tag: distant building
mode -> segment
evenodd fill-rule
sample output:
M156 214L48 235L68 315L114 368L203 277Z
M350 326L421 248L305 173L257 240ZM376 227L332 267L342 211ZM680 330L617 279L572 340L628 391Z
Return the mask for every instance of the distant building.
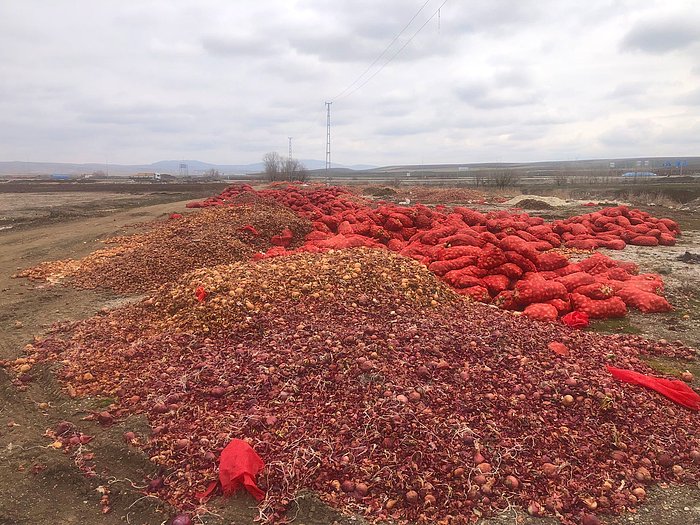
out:
M141 172L131 176L130 175L130 179L137 181L146 181L150 182L159 181L170 181L175 180L174 176L166 173L146 172Z
M50 175L50 179L54 181L65 181L69 180L73 177L72 176L68 174L61 174L55 173Z

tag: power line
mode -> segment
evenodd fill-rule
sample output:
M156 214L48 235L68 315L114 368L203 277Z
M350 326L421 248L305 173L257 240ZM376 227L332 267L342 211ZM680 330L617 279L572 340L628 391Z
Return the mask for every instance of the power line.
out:
M363 82L350 92L342 96L337 97L333 101L349 97L360 89L365 85L384 69L401 51L407 47L410 43L422 30L440 11L442 7L446 4L448 0L444 0L438 8L402 46L375 72Z
M377 56L371 64L350 84L342 91L331 100L335 100L339 98L347 91L353 87L386 53L391 47L406 30L425 7L431 0L426 0L405 26L395 36L382 52L379 56Z

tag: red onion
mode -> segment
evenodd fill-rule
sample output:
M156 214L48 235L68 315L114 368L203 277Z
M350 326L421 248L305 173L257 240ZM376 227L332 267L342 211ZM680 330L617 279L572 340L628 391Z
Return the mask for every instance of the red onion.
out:
M417 502L418 500L418 493L415 491L411 490L406 493L405 497L407 502L413 504Z
M186 514L178 514L171 520L170 525L193 525L193 522L191 518Z
M581 525L601 525L601 522L598 517L592 514L584 514L581 521Z

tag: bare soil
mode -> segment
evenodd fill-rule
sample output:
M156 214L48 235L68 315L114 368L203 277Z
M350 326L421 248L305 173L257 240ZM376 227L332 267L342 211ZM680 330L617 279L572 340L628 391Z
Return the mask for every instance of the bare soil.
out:
M60 388L49 366L35 366L24 391L0 368L0 524L82 524L87 523L155 525L165 523L174 511L158 500L144 495L145 481L157 474L154 465L138 450L125 444L121 435L127 430L148 434L148 424L142 418L132 417L108 428L81 419L110 402L101 398L72 399ZM172 194L130 195L111 193L104 195L42 195L28 194L0 195L0 215L11 218L13 228L0 231L0 360L21 357L24 345L56 321L78 319L92 315L104 306L113 306L124 300L104 292L79 290L10 278L16 270L47 260L81 257L101 247L100 239L130 231L129 225L179 212L193 195ZM632 315L619 325L601 323L594 328L603 331L630 331L654 338L679 339L696 347L700 346L700 266L676 261L677 254L700 251L700 216L656 209L654 213L667 215L679 220L686 231L676 248L635 248L610 254L638 261L644 270L664 273L669 296L678 309L664 316ZM604 522L662 525L700 524L700 487L670 487L653 488L647 503L635 513ZM86 476L71 456L50 446L52 441L44 432L66 419L94 438L80 454L94 454L95 476ZM215 501L198 521L207 524L251 523L256 514L253 501L243 495L227 501ZM298 524L363 523L361 518L340 515L309 495L299 498L294 513ZM513 510L487 522L495 524L552 523L556 521L534 519ZM581 213L578 209L531 211L543 215ZM106 488L110 494L110 511L103 514L100 499ZM658 363L658 368L673 371L675 363ZM700 368L695 368L696 377L700 377Z

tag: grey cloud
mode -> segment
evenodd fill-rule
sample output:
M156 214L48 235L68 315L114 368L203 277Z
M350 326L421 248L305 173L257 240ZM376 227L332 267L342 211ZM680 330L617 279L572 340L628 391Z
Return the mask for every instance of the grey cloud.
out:
M262 36L218 35L210 35L202 38L201 41L203 47L206 52L214 56L223 57L264 57L281 49L279 44L275 38L266 38Z
M495 33L500 34L507 31L514 31L525 30L529 25L545 16L549 10L548 2L531 0L525 0L514 2L507 0L477 0L462 4L447 4L443 11L442 24L446 33L453 35L464 35L474 33Z
M697 149L700 144L700 120L695 119L677 126L666 127L657 134L656 139L658 143L668 145L675 146L676 150L681 149L686 150L690 148Z
M426 127L423 123L403 124L395 123L397 124L385 125L381 125L375 130L379 135L390 136L399 136L397 137L405 136L418 135L427 133Z
M609 93L608 98L613 99L625 99L631 97L636 97L647 93L652 84L651 82L638 82L624 82L618 85Z
M444 40L440 42L431 41L427 43L423 40L417 38L401 50L408 40L404 38L398 40L381 55L390 43L392 35L386 34L383 39L375 39L343 30L331 33L319 33L294 35L289 38L289 43L295 51L301 54L317 57L323 61L354 62L362 62L368 65L378 58L378 67L390 60L394 62L405 62L433 56L443 56L454 49L454 42Z
M678 98L678 102L682 104L694 106L700 106L700 88L685 93Z
M639 51L655 54L663 54L668 52L685 48L700 41L700 20L681 16L669 18L647 20L637 23L623 38L621 45L624 50Z
M523 119L520 123L527 126L549 126L565 124L573 121L573 117L566 114L539 114L535 116Z
M523 106L533 104L539 101L539 97L538 93L532 90L522 89L516 86L512 87L502 87L486 84L473 83L473 84L460 86L455 91L459 100L476 108L483 109L495 109L519 106Z
M601 143L607 146L618 148L630 147L631 146L639 148L645 145L653 143L658 127L650 120L629 121L623 125L612 128L600 134L599 139Z
M248 2L182 0L116 3L75 0L69 7L39 0L0 3L0 119L0 158L67 160L153 161L157 159L207 156L201 160L255 162L269 150L286 151L287 136L294 136L295 153L301 158L323 158L325 146L325 100L347 86L384 49L424 0L315 0ZM697 88L700 63L694 55L667 51L673 48L691 52L700 47L691 23L700 15L700 4L689 0L651 0L642 6L632 0L521 0L474 0L446 2L439 27L433 19L391 64L355 95L337 101L332 110L334 162L398 163L424 155L426 161L447 162L463 159L512 160L635 153L659 145L659 155L689 149L700 134L691 124L700 99ZM432 0L385 57L391 56L443 1ZM674 115L662 115L669 104L677 104ZM674 15L674 6L683 3L683 16ZM629 50L646 51L630 57Z

